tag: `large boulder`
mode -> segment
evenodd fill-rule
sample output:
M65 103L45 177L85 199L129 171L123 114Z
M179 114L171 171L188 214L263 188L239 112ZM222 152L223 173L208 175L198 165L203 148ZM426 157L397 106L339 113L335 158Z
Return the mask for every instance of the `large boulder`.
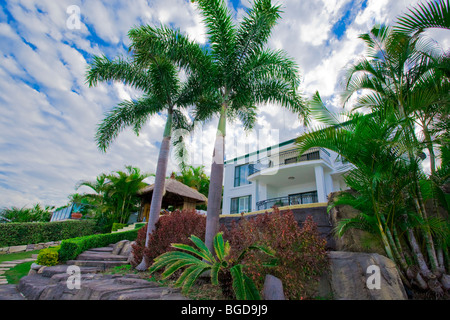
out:
M377 237L365 231L357 229L348 229L342 237L334 235L335 246L335 250L340 251L378 253L382 255L385 254L382 245ZM332 208L329 212L329 217L333 228L336 228L341 220L353 218L359 214L359 211L347 205L340 205ZM328 205L332 204L334 200L338 198L343 192L333 192L328 197ZM344 192L351 192L350 189Z
M396 267L393 261L383 256L376 253L362 253L335 251L330 251L328 254L330 262L330 268L328 273L321 282L321 296L330 296L336 300L407 300L407 295Z

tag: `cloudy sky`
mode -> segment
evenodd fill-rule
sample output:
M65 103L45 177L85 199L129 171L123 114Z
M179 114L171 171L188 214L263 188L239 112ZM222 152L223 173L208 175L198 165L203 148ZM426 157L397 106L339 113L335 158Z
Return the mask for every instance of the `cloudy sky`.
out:
M153 116L137 138L131 131L124 131L105 154L98 151L94 138L97 126L106 112L122 100L136 98L140 93L119 83L104 83L90 89L85 83L85 72L94 55L104 54L111 58L127 54L129 42L127 32L131 27L145 24L156 25L165 24L180 29L200 43L206 43L205 29L196 6L188 0L7 0L0 3L0 207L27 206L37 203L59 206L67 203L69 194L76 192L75 185L80 180L93 180L100 173L123 169L125 165L136 166L147 172L154 172L164 125L165 114ZM306 98L318 90L330 107L340 107L337 95L342 88L340 81L344 67L365 52L358 35L369 30L376 23L392 23L398 14L417 1L409 0L277 0L282 6L282 18L274 29L269 45L273 49L283 49L297 61L302 79L301 89ZM260 146L297 137L304 129L291 113L272 105L261 106L256 131L244 134L240 123L230 123L227 132L227 158L231 158L258 145L255 133L264 128L274 130L266 140L258 142ZM192 139L190 151L193 165L204 165L209 173L217 118L202 126ZM243 17L250 4L250 0L227 0L237 22ZM168 171L179 171L175 161L170 162ZM248 141L244 148L241 141Z

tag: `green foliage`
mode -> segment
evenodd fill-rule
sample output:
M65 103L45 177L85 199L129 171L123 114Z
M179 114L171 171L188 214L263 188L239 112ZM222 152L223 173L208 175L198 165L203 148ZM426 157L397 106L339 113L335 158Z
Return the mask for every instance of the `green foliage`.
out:
M56 246L58 247L53 247L40 250L36 262L37 264L45 266L53 266L58 264L59 260L59 256L58 251L60 248L60 246Z
M88 211L87 214L94 216L104 233L111 230L113 223L126 223L131 213L138 211L140 202L137 192L146 185L143 180L152 174L141 173L140 169L130 166L126 166L124 171L116 171L110 174L102 174L98 176L95 181L81 181L77 186L78 189L82 186L88 187L96 193L90 194L85 194L81 195L81 199L87 202Z
M241 300L252 299L260 299L259 293L250 278L244 275L242 267L239 263L243 256L234 262L229 260L231 247L228 241L224 242L222 233L218 233L214 238L214 247L215 255L208 249L203 241L195 236L191 236L190 240L194 243L197 248L184 244L172 244L172 247L184 251L173 251L164 253L155 259L153 264L150 268L150 272L154 272L162 268L166 268L162 274L164 280L179 270L184 268L184 270L174 285L182 288L183 292L187 293L200 275L207 271L211 273L211 283L214 285L219 285L219 275L222 273L230 273L232 277L232 286L237 299ZM252 246L246 249L258 249L273 257L274 253L264 247L256 246Z
M0 234L2 235L0 239L0 247L12 246L30 244L34 244L43 242L56 241L67 239L80 236L90 235L95 233L96 228L94 220L88 219L90 220L81 220L77 221L73 220L67 221L29 223L8 223L0 224Z
M26 222L49 222L51 218L52 210L55 207L47 206L46 205L43 209L39 203L30 208L16 208L18 207L5 208L0 211L0 216L5 217L6 221L13 222L21 223Z
M138 229L134 229L129 231L114 233L99 234L69 239L62 241L60 248L58 252L60 261L64 262L65 261L75 259L78 255L87 250L92 248L109 246L107 245L111 244L116 243L122 240L127 240L134 241L137 237Z
M127 226L127 224L123 223L113 223L111 231L112 232L116 231L123 228Z

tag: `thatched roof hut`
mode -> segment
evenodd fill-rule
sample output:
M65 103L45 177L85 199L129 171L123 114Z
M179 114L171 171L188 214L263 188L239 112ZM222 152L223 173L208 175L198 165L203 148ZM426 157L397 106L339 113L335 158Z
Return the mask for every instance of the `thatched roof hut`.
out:
M197 205L203 204L207 202L207 197L196 190L174 179L170 178L165 180L164 192L161 209L165 209L171 206L175 209L195 209ZM142 199L141 206L141 210L139 218L140 221L148 221L148 217L153 193L154 183L140 190L138 194Z

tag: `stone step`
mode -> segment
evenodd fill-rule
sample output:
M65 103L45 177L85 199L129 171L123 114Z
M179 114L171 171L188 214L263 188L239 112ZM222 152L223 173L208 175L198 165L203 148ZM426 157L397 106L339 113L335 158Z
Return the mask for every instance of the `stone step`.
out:
M10 284L8 285L4 285L0 286L0 300L25 300L24 296L18 291L16 285L12 285Z
M82 267L94 267L98 268L102 270L106 270L117 266L127 265L129 263L126 261L117 261L89 260L70 260L66 262L69 265L76 265Z
M113 251L113 247L109 246L107 247L93 248L88 250L88 251L93 252L105 252L109 253Z
M43 268L41 273L40 273L42 277L50 278L57 274L67 274L67 269L70 265L57 265L55 266L47 267ZM80 269L81 274L96 273L103 271L103 269L95 267L87 267L81 266Z
M116 255L108 253L103 253L86 251L77 256L76 260L84 260L105 261L127 261L128 257L124 256Z

